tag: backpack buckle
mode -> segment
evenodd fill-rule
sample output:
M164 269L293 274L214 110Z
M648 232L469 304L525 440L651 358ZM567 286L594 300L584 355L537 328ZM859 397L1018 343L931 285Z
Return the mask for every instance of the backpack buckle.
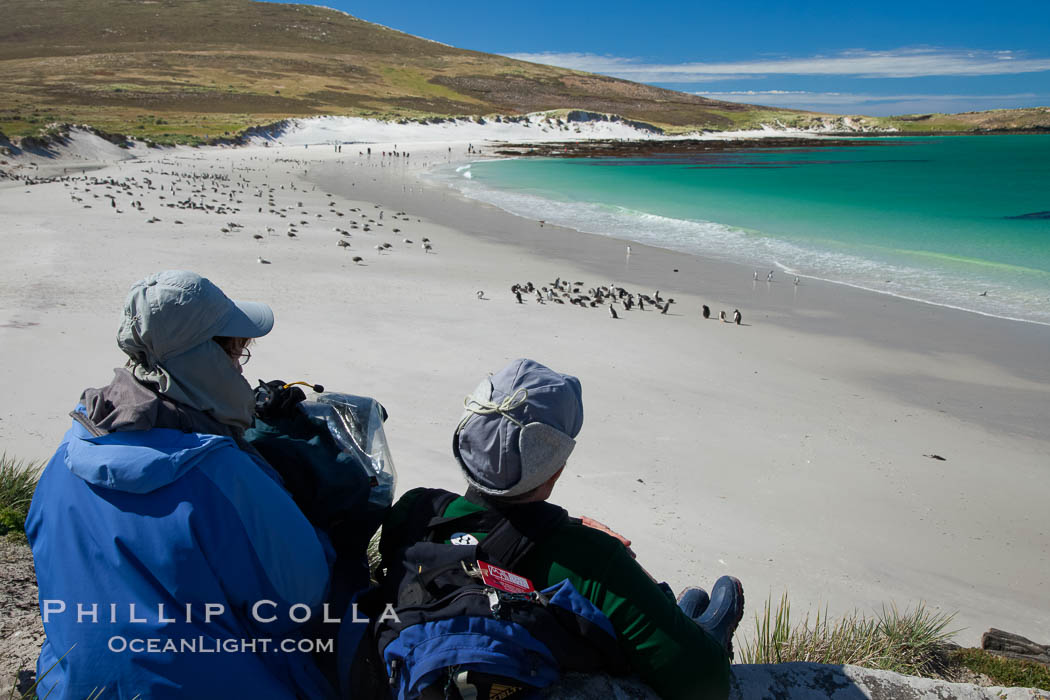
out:
M482 580L483 576L479 567L465 560L460 562L463 570L466 575L471 578Z
M501 608L501 598L500 591L490 587L486 587L486 594L488 598L490 607L493 617L498 618Z

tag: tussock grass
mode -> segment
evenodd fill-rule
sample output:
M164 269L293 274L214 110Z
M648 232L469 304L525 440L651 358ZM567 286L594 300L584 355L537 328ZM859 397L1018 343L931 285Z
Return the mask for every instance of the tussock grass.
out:
M25 522L41 468L39 463L13 459L5 453L0 456L0 536L20 536L24 531Z
M742 663L755 664L801 661L831 664L848 664L912 675L932 675L939 664L943 645L954 635L955 631L947 631L955 614L933 612L921 603L912 609L901 612L895 605L883 609L881 614L874 618L866 618L855 611L837 620L830 619L826 611L817 614L811 625L808 612L799 624L792 626L789 601L785 593L774 611L771 599L767 599L762 615L757 615L754 638L744 644L741 656Z

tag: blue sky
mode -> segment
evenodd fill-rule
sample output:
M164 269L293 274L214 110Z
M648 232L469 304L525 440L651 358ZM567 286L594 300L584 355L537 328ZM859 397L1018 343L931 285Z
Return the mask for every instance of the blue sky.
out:
M754 0L731 2L595 2L584 0L507 2L331 1L312 3L337 8L366 20L463 48L605 74L720 99L827 112L881 115L936 111L951 112L1050 105L1050 0L926 2L798 2Z

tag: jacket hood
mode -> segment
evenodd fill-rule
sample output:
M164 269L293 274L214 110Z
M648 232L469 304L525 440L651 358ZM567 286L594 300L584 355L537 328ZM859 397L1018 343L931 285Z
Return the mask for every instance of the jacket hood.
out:
M72 473L92 485L129 493L148 493L172 483L199 464L210 452L227 447L237 448L231 437L183 432L175 429L155 428L145 431L124 431L95 436L77 421L63 439L66 444L65 464Z

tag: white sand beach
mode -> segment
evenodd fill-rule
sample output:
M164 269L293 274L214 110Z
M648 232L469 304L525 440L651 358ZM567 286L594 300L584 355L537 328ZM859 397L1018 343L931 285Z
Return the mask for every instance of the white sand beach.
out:
M980 316L817 281L752 281L752 269L635 244L628 260L623 241L523 220L420 178L425 163L468 162L467 143L520 135L411 127L335 151L324 133L238 148L137 150L134 158L42 185L0 179L0 386L0 451L26 459L47 459L69 424L68 414L84 387L104 385L123 359L114 339L126 288L147 273L166 268L192 269L210 278L233 298L266 301L275 309L276 329L254 347L246 378L317 381L329 389L375 396L390 410L387 431L402 491L420 484L462 489L450 439L465 397L481 377L517 357L534 358L583 381L586 418L577 448L552 499L578 515L591 515L632 539L640 562L675 588L709 584L726 572L744 580L750 619L767 597L789 593L793 612L873 613L890 603L956 612L957 642L973 645L992 626L1045 642L1050 632L1050 430L1050 327ZM668 312L631 310L614 320L606 310L514 299L513 283L547 285L556 278L582 282L581 288L610 284L676 299ZM21 174L54 174L113 156L103 148L17 171ZM742 311L741 326L717 322L718 311ZM411 157L383 158L395 140ZM188 200L213 210L166 206ZM702 303L712 307L711 321L700 317Z

